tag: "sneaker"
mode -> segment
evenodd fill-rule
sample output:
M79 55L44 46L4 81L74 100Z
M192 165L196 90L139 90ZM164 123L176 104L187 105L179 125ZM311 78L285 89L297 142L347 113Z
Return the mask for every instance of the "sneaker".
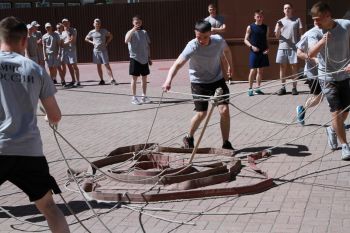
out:
M194 138L187 135L187 137L186 135L183 139L184 147L185 149L194 148Z
M298 95L298 92L296 88L292 88L292 95Z
M66 86L67 87L73 87L75 85L75 81L71 81L73 82L69 82Z
M151 103L151 101L147 96L143 96L141 99L141 102L144 103Z
M63 81L61 82L61 86L66 87L66 83L67 82Z
M254 96L254 93L252 88L251 87L248 91L248 96Z
M277 91L277 95L285 95L286 93L286 89L284 86L279 90Z
M229 86L230 85L234 83L233 82L230 78L228 81Z
M344 160L350 160L350 149L348 144L343 144L342 147L342 152L341 159Z
M118 85L120 84L115 81L117 80L112 79L114 80L111 80L110 84L113 85Z
M254 91L254 94L259 95L264 95L264 92L261 91L260 88L256 88Z
M101 80L98 85L105 85L105 81L103 80Z
M81 84L79 80L75 85L76 86L81 86Z
M54 84L58 84L58 83L56 79L54 79L53 82Z
M142 104L138 99L137 97L133 97L132 100L132 102L131 103L135 105L141 105Z
M233 148L231 143L227 140L225 141L224 142L222 146L223 150L224 149L234 150L234 148Z
M326 128L326 131L328 139L328 143L329 147L331 147L332 150L336 150L338 148L337 137L336 133L335 132L332 128L331 126L330 126Z
M303 106L298 106L296 107L297 117L297 122L301 124L302 125L306 124L305 123L304 119L305 117L305 112L306 112Z

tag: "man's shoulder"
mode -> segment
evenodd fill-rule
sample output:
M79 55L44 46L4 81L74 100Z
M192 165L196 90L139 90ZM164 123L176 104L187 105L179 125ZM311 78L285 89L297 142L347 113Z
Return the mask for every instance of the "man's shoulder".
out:
M213 35L210 36L211 40L215 41L216 42L220 42L224 41L223 37L221 35L217 34Z
M334 21L343 27L349 29L350 25L350 20L344 19L335 19Z

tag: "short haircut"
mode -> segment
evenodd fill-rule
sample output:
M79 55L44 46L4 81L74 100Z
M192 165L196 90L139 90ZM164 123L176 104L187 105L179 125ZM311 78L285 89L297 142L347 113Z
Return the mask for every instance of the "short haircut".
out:
M317 3L313 5L310 11L311 16L314 17L315 17L321 14L326 13L331 13L331 9L329 5L327 3L323 2L317 2Z
M201 32L201 33L205 33L211 31L211 24L209 22L202 20L200 20L196 22L195 26L195 30Z
M17 43L22 39L27 36L27 27L25 23L17 17L11 16L12 17L7 17L0 21L0 41L2 41L6 43Z
M208 5L208 8L212 7L210 8L215 8L216 9L217 8L215 4L212 3Z
M254 11L254 15L257 14L263 14L263 10L259 9L258 9Z
M142 20L142 18L138 15L134 15L136 16L133 16L132 20L134 21L135 20Z
M283 4L283 6L288 5L292 8L293 8L293 5L289 2L287 2Z

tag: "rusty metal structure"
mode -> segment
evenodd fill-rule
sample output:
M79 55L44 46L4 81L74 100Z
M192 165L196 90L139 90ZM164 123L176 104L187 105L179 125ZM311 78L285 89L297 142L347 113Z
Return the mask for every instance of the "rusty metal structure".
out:
M83 174L85 178L81 185L88 196L92 199L100 201L123 202L152 202L211 197L215 196L244 195L262 192L274 186L273 179L257 167L255 161L262 158L270 156L270 152L264 151L248 155L247 165L260 176L260 181L252 184L240 186L235 186L234 182L237 176L241 171L242 167L242 161L234 157L234 151L230 150L211 148L199 148L194 162L188 163L190 154L193 149L185 149L159 146L158 144L151 143L146 145L142 144L123 147L118 148L110 153L107 157L95 161L86 169L75 169L75 171L70 171L69 175ZM220 183L221 187L217 187Z

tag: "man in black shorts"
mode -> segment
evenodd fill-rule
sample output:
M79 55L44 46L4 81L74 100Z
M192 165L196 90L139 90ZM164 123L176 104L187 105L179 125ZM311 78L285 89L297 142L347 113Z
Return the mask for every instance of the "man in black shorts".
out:
M30 201L35 202L36 206L45 217L52 232L70 232L64 216L55 203L52 197L52 192L57 193L61 192L54 178L50 175L48 164L43 154L42 143L37 125L36 112L39 99L47 113L47 118L51 124L57 124L62 116L54 96L56 90L50 77L42 67L29 59L22 56L25 50L27 41L27 29L25 24L17 18L13 17L8 17L0 21L0 39L1 43L0 60L0 88L1 92L0 105L0 185L7 181L9 181L25 192L28 196Z
M142 24L142 19L138 16L134 16L132 20L133 25L132 29L128 31L125 37L125 41L128 45L129 52L130 56L130 60L129 73L132 77L131 85L132 93L132 104L139 105L143 103L151 103L150 99L146 96L147 84L147 77L150 73L149 66L153 64L150 58L150 40L147 31L143 29ZM142 83L142 96L140 101L136 94L136 83L139 76L142 76L141 85Z
M225 64L227 64L227 71L228 77L232 77L232 55L230 49L224 39L218 35L211 35L211 23L201 20L195 24L195 34L196 38L190 41L170 69L166 80L163 86L163 90L166 91L170 90L172 81L179 69L190 59L189 72L191 84L191 89L195 99L199 99L196 95L214 96L216 89L222 87L224 94L229 94L229 90L223 77L221 66L221 61ZM194 148L194 134L202 121L206 117L208 108L208 101L195 101L195 105L196 115L192 118L189 133L183 140L186 148ZM229 111L228 100L219 102L218 108L221 118L220 123L223 142L222 148L227 149L234 149L229 141L230 125L230 115Z

